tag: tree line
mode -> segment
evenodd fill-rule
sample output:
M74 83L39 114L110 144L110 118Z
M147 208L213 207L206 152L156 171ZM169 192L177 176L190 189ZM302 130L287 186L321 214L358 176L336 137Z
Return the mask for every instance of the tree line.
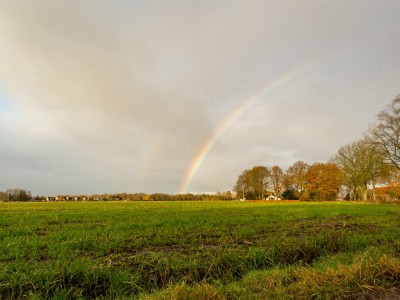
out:
M23 189L14 188L16 189L8 189L4 191L5 192L0 191L0 202L15 201L25 202L28 201L32 200L32 197L31 192Z
M310 165L302 161L298 161L291 166L285 172L277 165L270 168L266 166L256 166L241 173L234 188L237 195L244 199L264 199L271 195L284 199L291 200L295 200L299 199L304 200L334 200L339 192L342 180L342 173L336 164L332 163L317 163Z
M242 172L237 179L234 190L241 198L250 199L263 199L272 194L272 195L286 199L315 200L334 200L340 198L348 200L370 200L374 201L381 200L398 200L400 196L400 96L398 96L383 110L377 116L377 122L360 139L341 147L329 161L324 163L315 163L310 165L302 161L298 161L288 168L285 173L279 166L268 167L264 166L255 166Z
M142 193L118 193L110 194L106 193L104 194L82 195L75 195L39 196L32 196L30 191L22 189L8 189L2 193L0 190L0 202L23 202L27 201L48 202L62 202L85 201L223 201L236 199L235 198L231 191L222 192L218 192L214 194L203 193L195 194L191 193L177 194L155 193L150 194Z

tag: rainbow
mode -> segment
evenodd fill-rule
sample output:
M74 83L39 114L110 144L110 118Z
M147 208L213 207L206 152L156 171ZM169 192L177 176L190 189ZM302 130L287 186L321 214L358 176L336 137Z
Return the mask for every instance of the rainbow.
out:
M1 89L0 92L0 114L9 112L12 108L11 102L10 101L5 95L1 94Z
M311 61L295 69L289 70L274 80L266 83L251 96L242 101L230 112L226 115L203 144L195 157L186 173L186 174L180 188L180 193L186 193L191 182L208 154L215 144L228 128L242 115L252 107L259 101L272 94L281 88L288 85L296 80L300 77L309 73L322 63L338 56L344 53L336 53L336 55L331 55Z

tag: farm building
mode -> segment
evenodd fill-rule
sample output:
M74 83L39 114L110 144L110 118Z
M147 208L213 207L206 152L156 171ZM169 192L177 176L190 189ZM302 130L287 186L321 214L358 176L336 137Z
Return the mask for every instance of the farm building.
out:
M271 194L270 196L269 194L268 198L267 196L265 200L280 200L282 199L276 196Z

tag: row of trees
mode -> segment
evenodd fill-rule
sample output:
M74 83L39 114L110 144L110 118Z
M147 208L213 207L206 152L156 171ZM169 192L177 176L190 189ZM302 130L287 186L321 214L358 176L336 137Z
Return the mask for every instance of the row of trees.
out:
M263 199L272 195L286 199L319 200L326 199L330 200L334 199L339 192L342 180L342 174L339 168L333 163L317 163L310 165L302 161L295 162L285 173L278 165L271 168L264 166L256 166L242 172L237 181L234 189L239 197L247 199Z
M31 192L23 189L7 189L6 191L2 192L0 190L0 202L15 201L20 201L24 202L26 201L30 201L32 198Z
M361 139L340 148L335 156L328 163L317 163L310 165L301 161L295 163L284 172L279 166L268 167L264 166L256 166L241 173L238 178L234 189L241 197L249 199L262 199L271 194L286 199L317 200L332 200L338 198L345 198L349 200L377 200L390 197L397 199L400 195L400 166L400 97L396 97L383 111L378 114L378 123L372 127Z
M30 192L22 189L9 189L4 192L0 192L0 202L30 201L53 202L76 201L217 201L232 200L236 197L229 191L225 192L218 192L215 194L194 194L190 193L182 194L175 194L155 193L151 194L139 193L128 194L128 193L105 194L83 195L68 195L46 196L36 196L32 197Z

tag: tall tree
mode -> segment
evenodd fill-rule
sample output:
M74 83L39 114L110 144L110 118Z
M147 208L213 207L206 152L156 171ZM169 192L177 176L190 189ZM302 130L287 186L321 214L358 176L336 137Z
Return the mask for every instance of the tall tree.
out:
M282 170L279 166L276 165L272 167L271 172L271 181L274 192L276 196L280 197L283 191L284 179L284 174Z
M378 115L378 123L370 131L370 140L379 147L376 148L384 155L386 160L395 167L400 170L400 96L397 96L385 110L381 111Z
M256 166L251 169L251 178L253 188L255 192L255 196L260 200L264 199L263 198L264 193L267 187L269 186L270 182L270 171L268 167L262 166Z
M246 195L245 192L247 191L248 187L246 183L246 174L248 171L249 170L244 170L239 176L233 189L237 194L237 195L241 195L242 200L243 199L246 199Z
M266 188L269 184L270 172L269 168L264 166L256 166L251 169L244 170L239 176L235 185L234 190L237 194L242 195L246 198L251 199L251 198L256 199L262 199L264 192Z
M309 167L310 166L306 163L302 161L298 161L288 168L286 175L285 182L286 180L286 188L289 190L293 190L295 191L297 195L295 196L299 197L305 190L305 186L306 182L305 180L305 176Z
M387 165L385 162L384 156L377 150L377 146L371 143L366 139L361 139L363 140L356 141L340 148L333 160L341 170L344 176L345 184L350 190L352 199L357 200L361 199L365 201L368 195L368 185L372 185L373 191L378 178L384 176L388 171Z
M343 180L342 174L339 168L333 163L315 163L309 167L305 176L307 196L310 200L335 200L336 198Z
M0 191L0 202L4 202L8 201L8 198L6 193Z

